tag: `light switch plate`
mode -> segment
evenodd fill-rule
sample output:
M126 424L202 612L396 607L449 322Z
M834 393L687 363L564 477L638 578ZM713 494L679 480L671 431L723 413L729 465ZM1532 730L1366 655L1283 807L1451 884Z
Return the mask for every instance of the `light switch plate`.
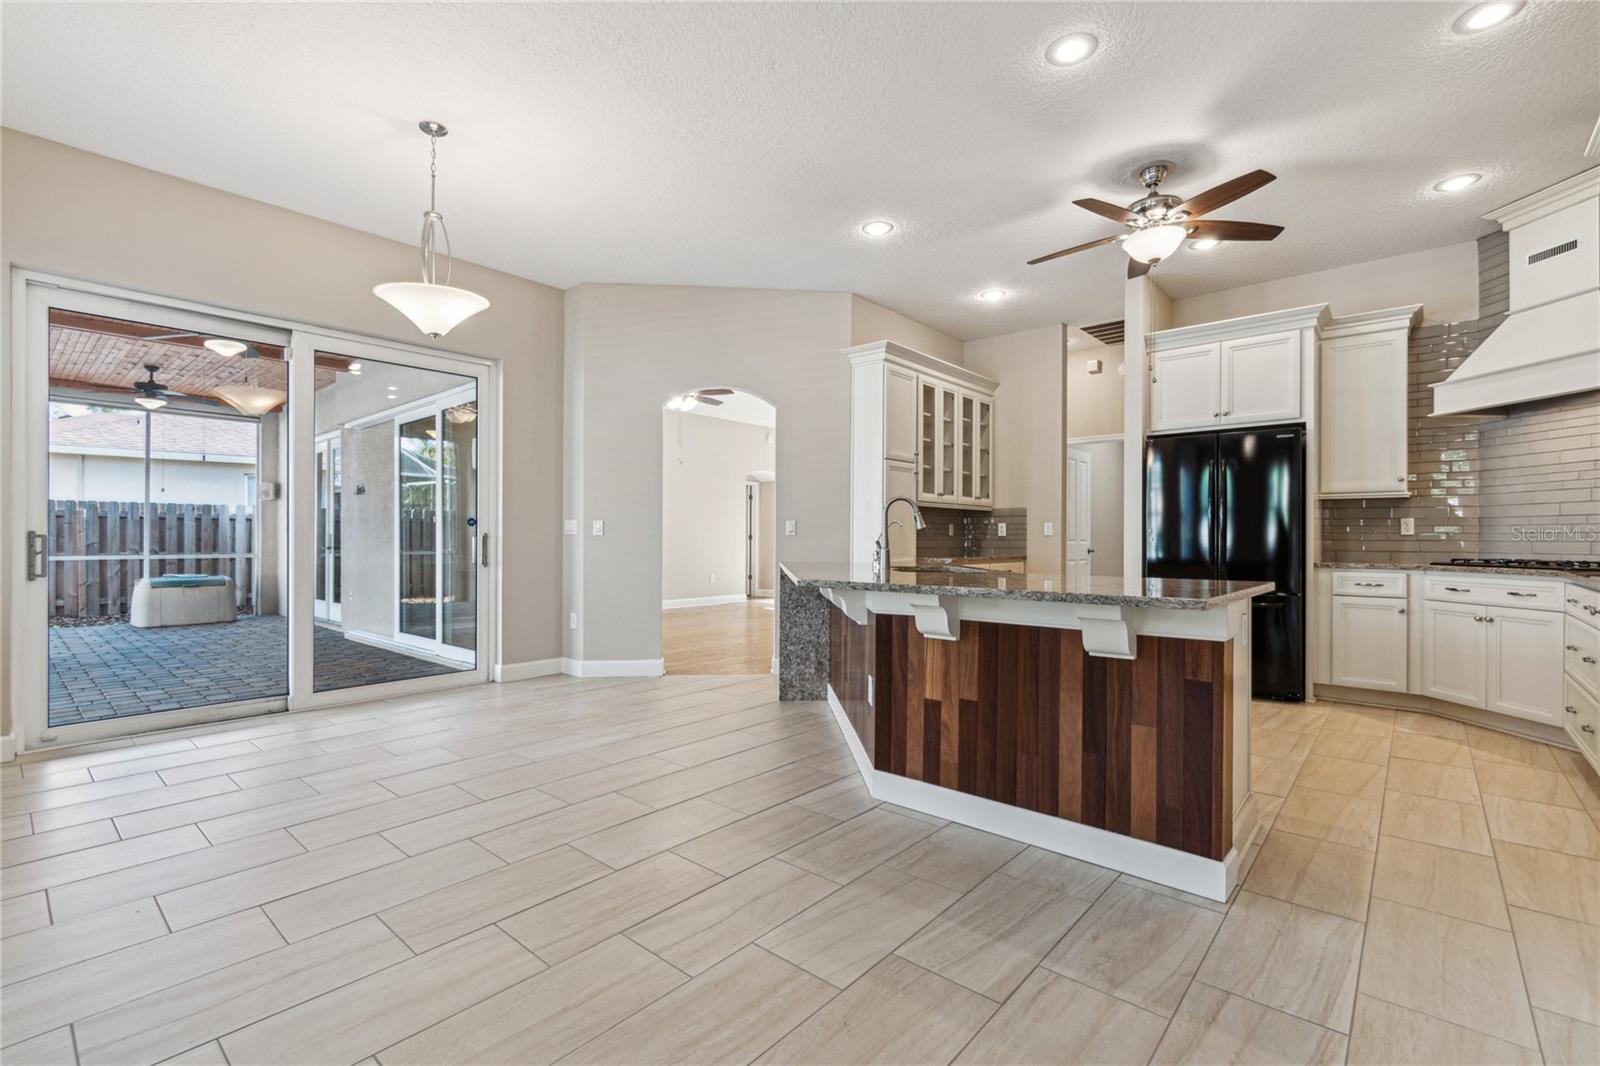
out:
M569 629L576 630L578 627L578 616L576 612L569 612Z
M785 536L791 536L796 535L797 528L797 524L795 520L785 520Z
M1043 525L1043 534L1045 537L1049 537L1053 536L1053 522L1045 522Z
M574 519L565 519L563 522L563 534L566 535L576 536L579 532L578 527L578 520Z
M604 520L592 520L592 536L604 536Z
M1400 524L1401 526L1400 531L1401 535L1410 536L1415 534L1415 518L1411 517L1403 517Z
M997 523L997 534L999 537L1003 537L1007 536L1007 523L1002 521Z

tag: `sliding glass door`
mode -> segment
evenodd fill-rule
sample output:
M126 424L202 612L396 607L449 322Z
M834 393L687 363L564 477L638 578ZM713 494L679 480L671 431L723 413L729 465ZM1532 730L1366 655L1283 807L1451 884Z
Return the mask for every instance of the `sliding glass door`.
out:
M340 620L341 560L341 447L336 437L324 438L318 437L316 451L316 484L317 502L316 541L318 554L315 572L315 590L314 613L317 620L335 622Z

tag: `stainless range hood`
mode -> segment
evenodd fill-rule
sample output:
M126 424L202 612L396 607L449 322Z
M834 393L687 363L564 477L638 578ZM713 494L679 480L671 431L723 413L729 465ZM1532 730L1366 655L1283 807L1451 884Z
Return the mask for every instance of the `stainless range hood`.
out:
M1434 385L1434 416L1479 412L1562 395L1600 389L1600 166L1485 216L1510 232L1510 314L1446 381Z

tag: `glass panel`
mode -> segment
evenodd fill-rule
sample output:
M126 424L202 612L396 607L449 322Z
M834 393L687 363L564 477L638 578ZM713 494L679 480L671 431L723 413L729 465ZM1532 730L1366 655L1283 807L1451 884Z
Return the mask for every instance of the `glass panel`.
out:
M974 429L974 398L963 393L960 398L961 423L960 428L960 439L961 471L960 478L962 499L971 500L974 496L974 478L976 465L974 455L976 436Z
M277 432L286 419L287 369L281 348L257 344L238 357L223 357L200 345L201 336L166 327L52 309L49 322L50 400L48 483L49 725L54 727L287 695L287 638L276 564L284 514L280 501L259 502L256 485L281 483Z
M327 442L329 532L327 557L328 612L316 627L313 648L314 688L319 691L406 680L471 669L476 663L478 588L477 394L475 378L318 351L315 432Z
M937 388L929 383L923 383L920 388L920 437L919 454L921 458L920 481L920 494L925 497L936 496L938 486L936 473L937 467L936 426Z
M315 578L315 598L319 601L327 601L327 557L329 520L329 484L328 455L326 447L319 447L316 453L317 515L316 526L317 560Z
M939 495L948 497L955 495L956 443L956 397L952 390L940 389L940 402Z

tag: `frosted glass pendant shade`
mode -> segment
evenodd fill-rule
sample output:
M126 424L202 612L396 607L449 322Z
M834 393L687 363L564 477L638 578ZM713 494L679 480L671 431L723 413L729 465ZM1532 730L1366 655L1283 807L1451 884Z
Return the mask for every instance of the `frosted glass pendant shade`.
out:
M217 386L213 390L214 394L245 415L258 417L275 409L285 402L287 394L281 390L244 384Z
M477 293L445 285L423 282L392 282L376 285L373 290L374 294L401 312L421 331L434 339L440 338L462 322L490 306L490 301Z
M1161 225L1135 231L1122 242L1124 251L1132 258L1140 262L1148 263L1164 260L1178 249L1187 236L1186 227L1179 225Z

